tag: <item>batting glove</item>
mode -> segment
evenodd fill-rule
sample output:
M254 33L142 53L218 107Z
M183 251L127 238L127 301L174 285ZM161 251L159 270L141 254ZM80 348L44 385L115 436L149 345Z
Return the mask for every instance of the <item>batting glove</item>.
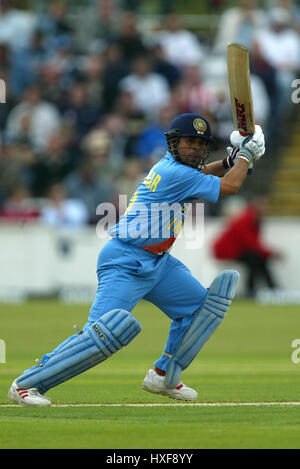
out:
M243 143L248 137L248 135L245 136L241 135L239 131L236 130L232 132L230 136L230 142L233 147L236 147L241 148L241 147ZM257 134L257 136L262 136L263 134L261 126L257 125L255 125L255 132L253 135L253 136ZM263 140L264 142L264 137Z
M236 130L233 131L230 136L230 142L232 146L242 148L246 148L250 150L254 153L254 161L258 160L264 155L265 151L265 138L261 126L256 124L255 128L255 132L249 140L249 136L243 136Z
M223 165L226 170L232 168L236 162L237 160L237 155L239 151L239 148L233 147L227 147L227 157L223 159Z
M259 135L255 134L247 137L242 144L240 151L238 153L237 157L246 159L251 165L256 161L261 158L265 152L264 139L263 134Z

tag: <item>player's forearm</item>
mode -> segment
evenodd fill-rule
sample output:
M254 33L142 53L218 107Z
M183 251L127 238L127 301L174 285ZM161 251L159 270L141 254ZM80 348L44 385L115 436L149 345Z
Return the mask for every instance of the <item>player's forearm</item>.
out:
M201 171L203 173L208 175L208 174L216 176L221 176L225 173L225 169L222 160L218 160L218 161L207 164Z
M221 180L220 195L233 195L237 193L242 185L246 177L249 166L249 162L240 157L234 166L234 167L229 170Z

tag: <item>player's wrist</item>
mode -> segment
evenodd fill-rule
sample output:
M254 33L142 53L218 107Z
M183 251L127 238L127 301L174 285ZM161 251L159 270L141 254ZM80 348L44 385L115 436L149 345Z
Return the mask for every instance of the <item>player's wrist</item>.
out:
M247 158L242 155L238 157L238 160L241 160L247 162L247 163L250 168L251 163L249 162L248 158Z
M239 152L238 151L237 158L240 159L240 158L245 160L250 164L248 165L253 164L254 156L252 152L248 149L243 147Z

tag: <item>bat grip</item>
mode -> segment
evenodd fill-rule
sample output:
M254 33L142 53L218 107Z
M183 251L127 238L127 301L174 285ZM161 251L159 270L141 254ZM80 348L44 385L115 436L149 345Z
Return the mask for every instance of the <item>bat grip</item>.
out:
M247 175L252 175L253 173L253 165L251 165L253 164L249 165L248 172L247 170ZM240 135L243 136L248 136L253 134L244 133L246 132L239 131Z

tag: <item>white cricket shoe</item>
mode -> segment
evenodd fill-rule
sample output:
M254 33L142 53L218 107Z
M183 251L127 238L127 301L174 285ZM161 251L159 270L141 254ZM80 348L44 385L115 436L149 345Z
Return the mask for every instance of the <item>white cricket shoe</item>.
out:
M42 395L38 392L37 388L24 389L17 386L16 379L12 384L9 390L8 395L8 399L19 405L24 406L46 407L51 405L51 400L48 398Z
M147 391L157 394L161 394L175 399L189 401L197 399L198 393L194 390L188 387L181 382L176 388L168 388L165 383L165 376L158 375L154 369L150 369L147 373L142 384L142 388Z

